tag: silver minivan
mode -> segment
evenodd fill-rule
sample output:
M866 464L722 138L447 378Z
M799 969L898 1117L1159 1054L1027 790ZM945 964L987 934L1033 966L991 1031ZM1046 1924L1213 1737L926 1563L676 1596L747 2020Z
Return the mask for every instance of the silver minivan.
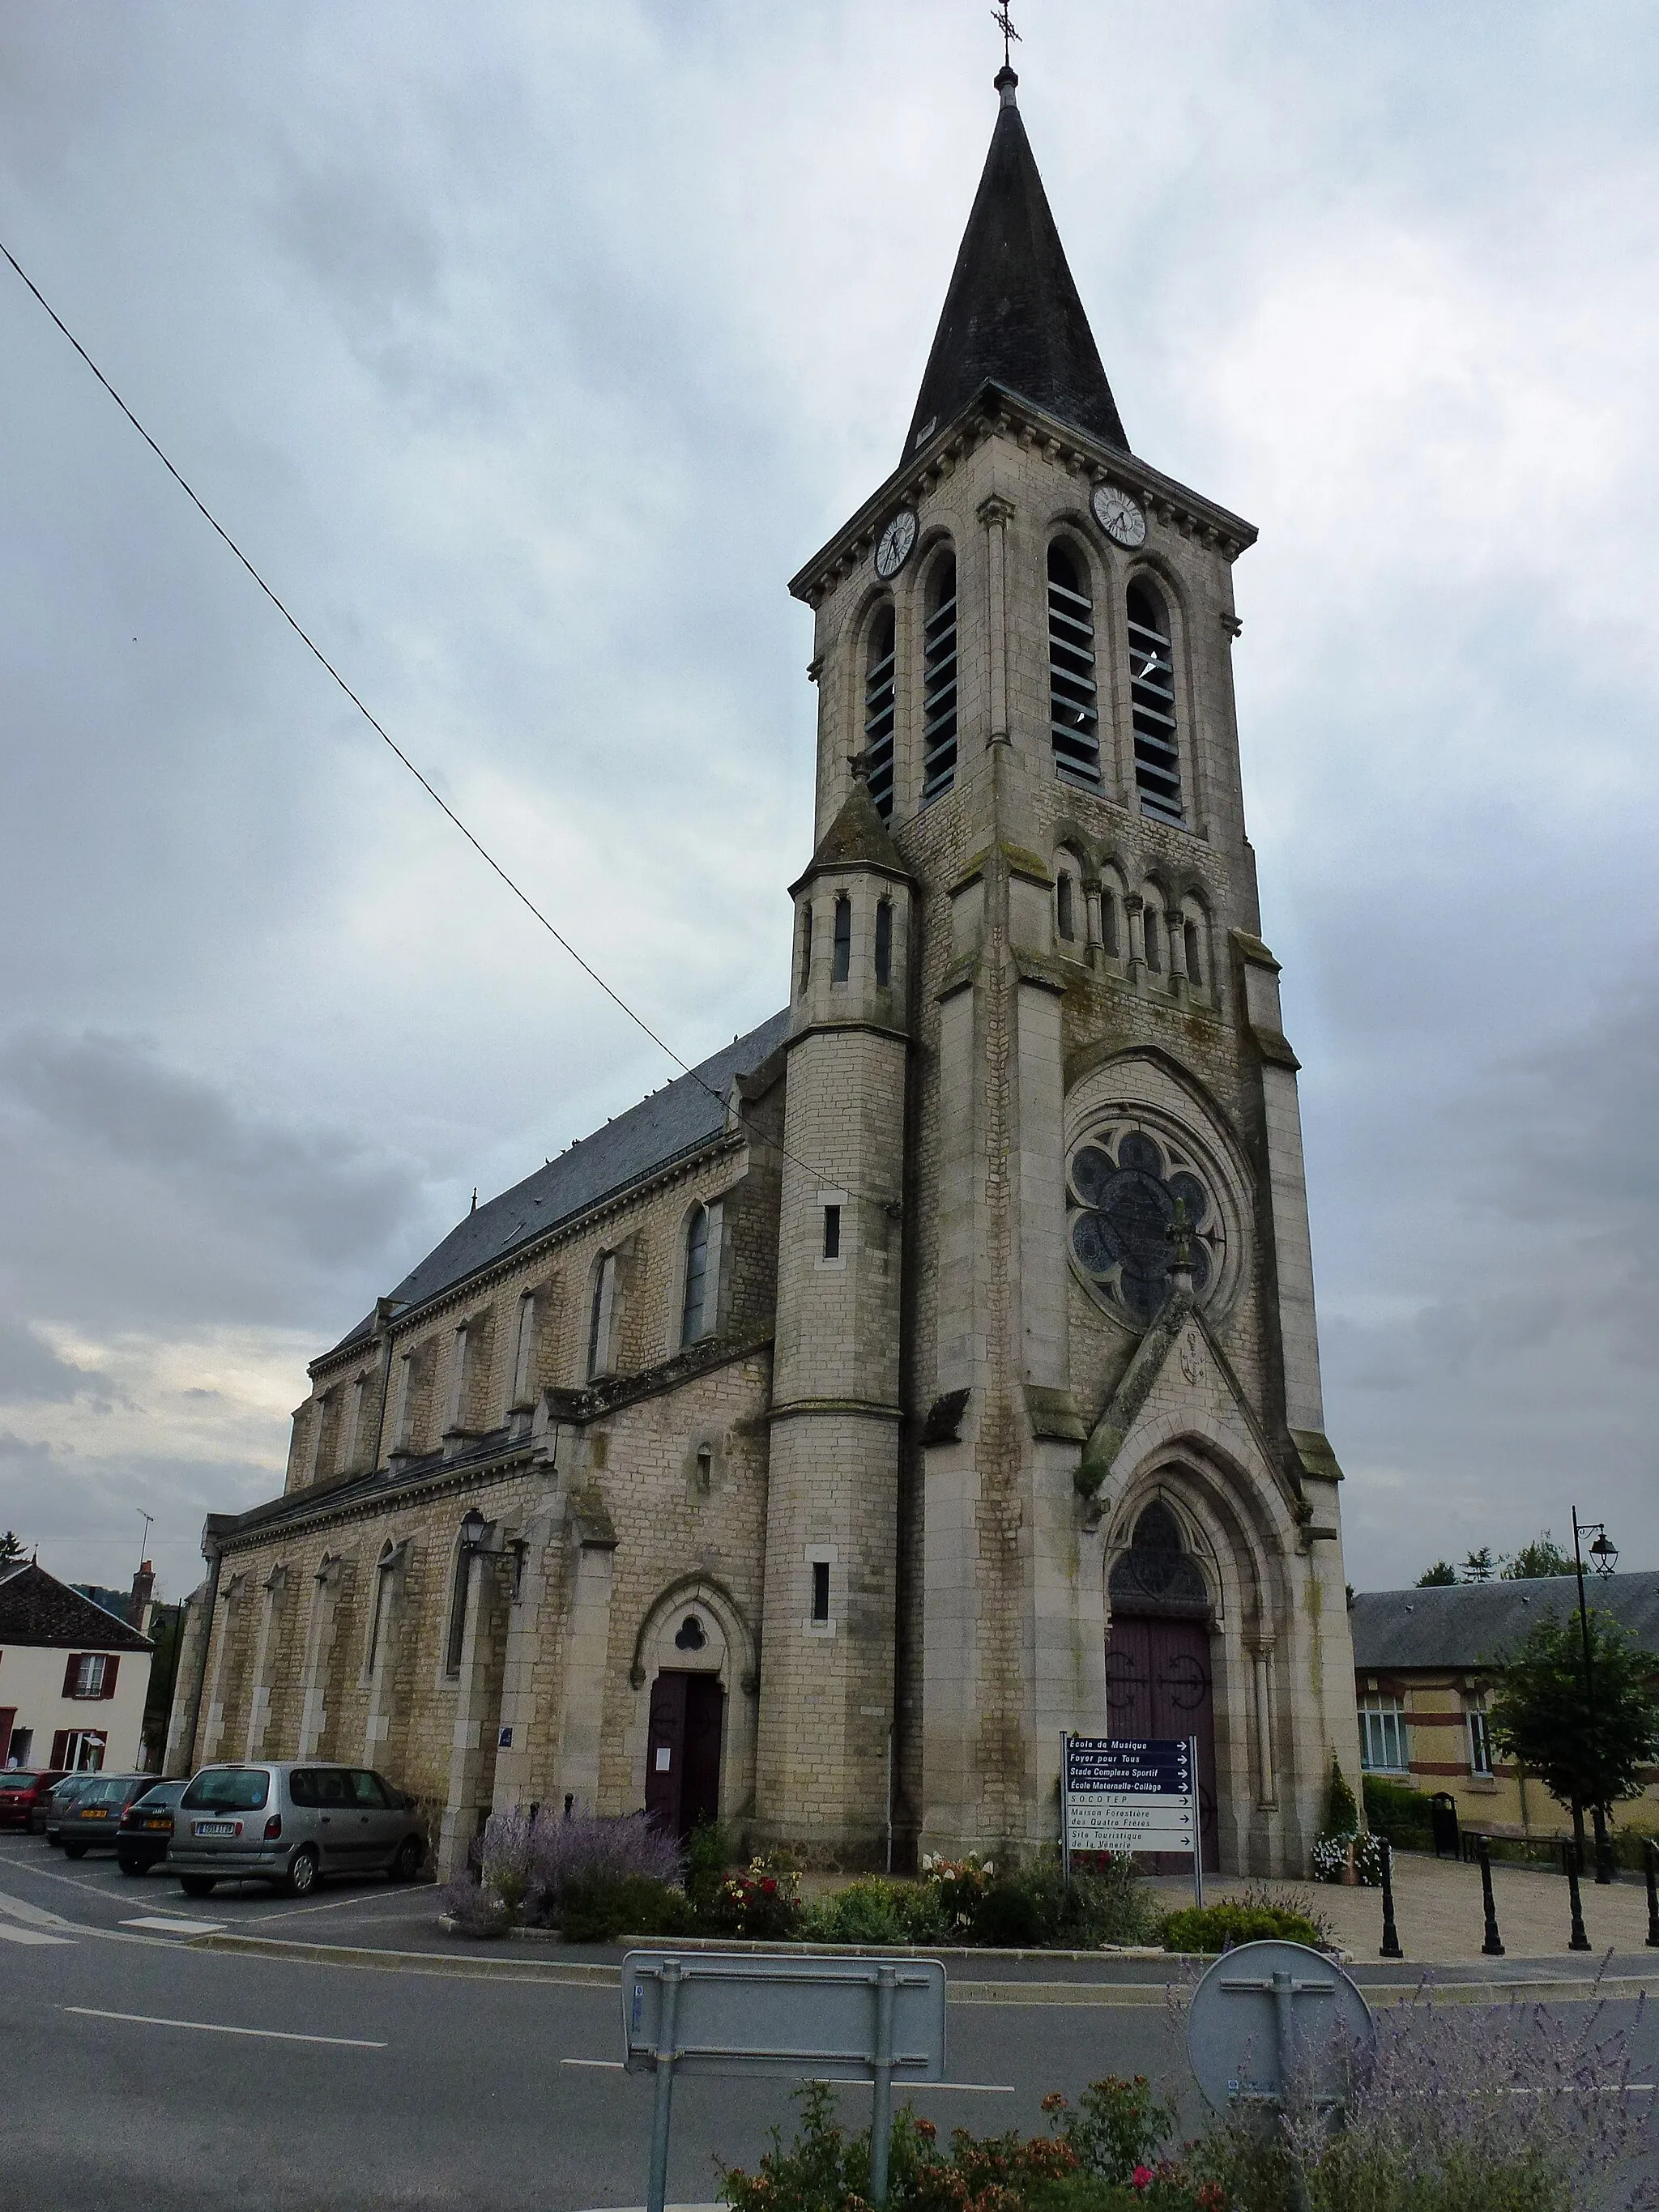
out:
M173 1837L165 1864L189 1896L206 1896L221 1880L255 1879L267 1881L299 1898L309 1893L321 1876L342 1874L384 1874L395 1881L413 1881L424 1863L428 1843L414 1805L404 1794L371 1770L314 1761L236 1762L204 1767L192 1778L175 1811Z

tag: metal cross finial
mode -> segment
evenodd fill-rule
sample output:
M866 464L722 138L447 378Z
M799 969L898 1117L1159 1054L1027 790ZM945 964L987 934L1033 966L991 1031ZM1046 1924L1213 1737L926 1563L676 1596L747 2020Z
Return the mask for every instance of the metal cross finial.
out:
M1021 42L1020 34L1012 23L1008 0L1000 0L1000 3L990 10L1003 35L1005 46L1005 68L1011 66L1011 44Z

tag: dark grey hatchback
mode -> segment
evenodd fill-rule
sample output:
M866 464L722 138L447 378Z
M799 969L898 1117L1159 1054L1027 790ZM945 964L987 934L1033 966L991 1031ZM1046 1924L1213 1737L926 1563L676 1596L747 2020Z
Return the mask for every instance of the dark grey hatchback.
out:
M176 1808L167 1866L190 1896L206 1896L220 1881L256 1879L280 1887L294 1896L307 1896L325 1875L380 1873L397 1881L411 1881L426 1860L427 1839L413 1802L372 1771L319 1762L271 1761L209 1766L196 1773Z

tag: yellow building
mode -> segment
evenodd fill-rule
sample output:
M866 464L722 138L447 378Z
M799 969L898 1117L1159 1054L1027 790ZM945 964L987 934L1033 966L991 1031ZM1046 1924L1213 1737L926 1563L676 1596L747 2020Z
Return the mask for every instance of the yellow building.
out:
M1573 1577L1358 1593L1350 1607L1362 1769L1428 1793L1448 1792L1456 1803L1460 1823L1486 1831L1550 1840L1571 1834L1569 1812L1534 1778L1494 1753L1486 1717L1494 1668L1540 1618L1575 1616L1579 1594ZM1586 1578L1589 1606L1613 1616L1659 1660L1659 1571ZM1615 1823L1659 1832L1659 1770L1655 1771L1641 1799L1615 1808Z

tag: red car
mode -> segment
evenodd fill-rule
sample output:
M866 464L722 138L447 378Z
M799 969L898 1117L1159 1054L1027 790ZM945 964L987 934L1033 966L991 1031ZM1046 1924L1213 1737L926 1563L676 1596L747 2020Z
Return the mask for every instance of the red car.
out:
M15 1770L0 1771L0 1829L30 1829L38 1809L43 1808L53 1788L64 1778L64 1770Z

